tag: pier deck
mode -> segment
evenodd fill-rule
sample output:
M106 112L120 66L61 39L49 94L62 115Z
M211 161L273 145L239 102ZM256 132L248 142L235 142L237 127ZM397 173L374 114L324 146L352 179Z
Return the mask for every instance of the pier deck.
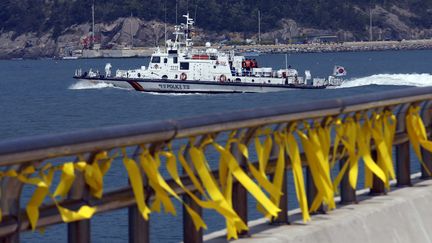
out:
M296 242L309 243L323 242L342 243L348 242L353 243L372 243L391 242L395 243L414 242L432 242L432 212L429 205L432 200L432 180L418 181L412 187L394 188L385 196L371 196L367 195L368 190L358 191L358 204L340 205L338 209L325 214L313 215L311 222L303 223L299 214L299 210L290 211L292 221L290 225L271 226L266 219L261 219L250 222L250 238L239 239L231 242L255 242L259 243L270 242L279 242L292 243ZM224 230L205 235L204 240L209 243L219 243L226 242Z

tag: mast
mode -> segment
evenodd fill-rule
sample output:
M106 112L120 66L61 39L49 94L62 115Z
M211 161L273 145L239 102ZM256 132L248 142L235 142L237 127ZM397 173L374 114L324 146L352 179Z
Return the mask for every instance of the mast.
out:
M176 26L178 23L178 4L177 0L176 1L176 12L175 16Z
M93 50L95 39L95 20L94 5L94 0L92 2L92 37L91 44Z
M196 24L197 22L197 8L198 4L196 3L195 7L194 20Z
M130 27L130 31L131 45L131 49L133 46L133 40L132 25L132 19L133 15L131 11Z
M165 47L167 44L167 17L166 10L167 12L166 5L166 0L165 0L164 5L164 33L165 43Z
M372 4L370 1L370 11L369 26L369 41L372 41L373 36L372 29Z
M260 10L258 10L258 44L262 43L261 42L260 29L261 29L260 24L261 24L260 15Z

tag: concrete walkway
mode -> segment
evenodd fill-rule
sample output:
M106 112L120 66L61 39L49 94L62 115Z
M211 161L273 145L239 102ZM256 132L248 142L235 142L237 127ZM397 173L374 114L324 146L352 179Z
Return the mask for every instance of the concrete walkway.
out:
M420 181L413 186L400 189L394 188L385 196L370 197L366 196L358 196L359 203L354 205L342 206L337 209L326 214L314 215L311 222L304 224L299 217L299 210L290 212L291 225L269 226L267 221L261 219L249 223L252 237L241 239L233 242L265 242L328 243L374 243L397 242L404 243L408 242L427 243L432 242L432 180ZM205 236L205 241L214 243L219 242L226 242L225 231L219 231Z

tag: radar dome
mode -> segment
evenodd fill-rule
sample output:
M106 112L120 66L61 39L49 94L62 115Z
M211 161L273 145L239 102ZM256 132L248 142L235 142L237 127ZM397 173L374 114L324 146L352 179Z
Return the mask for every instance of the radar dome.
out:
M211 43L210 42L206 42L205 45L205 47L209 48L210 46L211 48Z

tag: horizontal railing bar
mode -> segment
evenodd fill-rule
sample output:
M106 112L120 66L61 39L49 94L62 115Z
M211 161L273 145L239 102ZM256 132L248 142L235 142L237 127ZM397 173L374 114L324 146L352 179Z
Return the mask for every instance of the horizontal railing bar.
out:
M308 111L300 112L291 114L287 114L269 117L247 120L230 122L213 124L199 127L188 128L179 130L178 133L177 138L185 138L198 135L205 133L213 133L222 131L233 130L249 127L256 127L271 124L275 124L298 120L319 118L325 116L334 116L340 114L340 107L336 108Z
M6 166L23 162L40 160L66 156L93 151L102 151L114 148L118 148L147 143L167 141L174 137L175 131L173 130L164 132L143 134L127 137L110 139L91 142L80 143L72 145L67 145L56 147L50 147L27 151L4 154L0 154L0 166ZM19 146L19 142L12 144Z
M90 200L89 205L98 207L97 214L99 214L128 207L135 204L135 199L131 187L114 190L103 195L102 199L98 200ZM56 207L52 204L40 208L40 216L37 227L41 228L56 224L63 223ZM0 238L12 233L17 230L18 225L16 220L6 216L0 224ZM77 209L84 204L82 200L66 200L61 203L61 205L77 210ZM26 231L31 229L26 213L21 213L20 231ZM396 134L394 140L393 145L397 145L402 144L408 141L408 137L406 133L401 132ZM269 159L268 165L265 173L270 174L274 172L276 167L277 156L274 156ZM180 196L184 194L183 189L176 184L172 179L167 180L168 185ZM189 177L185 175L180 177L187 190L196 191ZM301 153L302 166L307 166L307 162L304 153ZM344 158L348 155L346 153L342 158L341 149L338 149L337 160ZM291 164L288 158L286 161L286 170L291 169ZM218 179L219 175L218 171L212 171L214 178ZM371 145L371 151L376 150L375 145ZM252 164L256 167L259 165L257 161ZM332 154L330 154L328 159L332 160ZM150 200L154 200L153 195L151 195ZM339 148L343 148L341 144ZM251 174L246 170L249 175Z
M333 116L349 112L364 110L392 105L422 101L432 99L432 86L423 88L410 88L339 99L325 100L293 105L287 105L269 108L261 108L232 112L213 114L177 120L171 120L139 124L114 126L53 135L46 135L0 142L0 166L4 166L18 163L71 155L84 152L103 150L133 145L170 140L174 138L182 138L201 134L270 124L287 122L295 120L309 119L327 116Z
M419 96L398 98L386 100L371 101L369 102L358 104L352 104L352 105L346 102L345 103L345 107L342 113L346 113L359 111L366 110L383 107L392 106L402 104L418 102L424 101L432 99L432 94L425 94Z

